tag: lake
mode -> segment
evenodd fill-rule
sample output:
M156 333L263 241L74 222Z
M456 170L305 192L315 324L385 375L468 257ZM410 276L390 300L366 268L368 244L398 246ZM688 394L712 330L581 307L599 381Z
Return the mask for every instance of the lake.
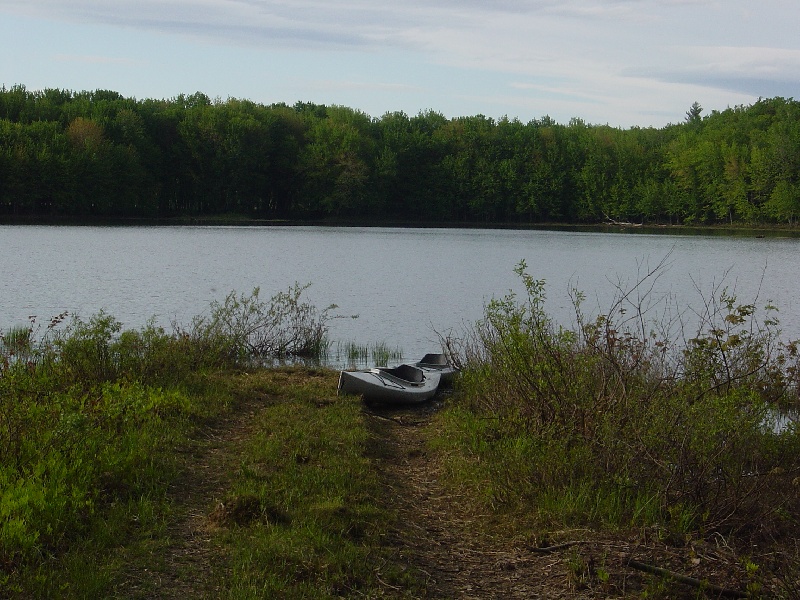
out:
M575 319L567 291L573 287L584 291L586 312L607 311L620 286L626 290L650 269L667 260L654 285L652 298L670 297L687 318L725 284L743 302L764 306L769 300L778 307L785 339L800 339L800 238L525 230L384 228L291 226L241 227L209 226L101 227L0 225L1 266L0 327L24 324L32 314L41 322L65 310L87 318L103 309L129 328L139 328L151 317L164 326L174 321L185 324L232 291L248 293L260 286L262 300L296 283L311 283L305 298L321 308L335 302L341 315L358 315L358 319L336 319L330 324L333 342L383 343L400 348L408 359L439 349L437 333L458 335L482 316L486 301L523 288L513 269L523 259L534 278L546 280L547 309L559 323L569 326Z

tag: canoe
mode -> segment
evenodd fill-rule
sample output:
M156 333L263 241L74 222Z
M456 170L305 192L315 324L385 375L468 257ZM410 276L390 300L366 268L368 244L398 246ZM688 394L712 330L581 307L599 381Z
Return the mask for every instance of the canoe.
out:
M398 404L423 402L436 394L441 377L440 372L426 371L413 365L403 364L393 368L373 368L366 371L341 371L338 386L339 393L362 395L365 401Z
M440 385L451 385L458 370L450 364L445 354L441 353L430 353L425 355L420 361L413 365L428 373L437 372L440 374Z

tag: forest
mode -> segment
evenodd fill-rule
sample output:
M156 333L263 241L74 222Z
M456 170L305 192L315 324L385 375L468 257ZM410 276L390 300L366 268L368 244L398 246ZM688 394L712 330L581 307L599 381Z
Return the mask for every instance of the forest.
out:
M17 85L0 88L0 216L3 220L232 218L267 220L441 224L519 224L623 222L637 224L795 224L800 216L800 102L778 97L706 114L696 101L676 123L660 128L621 128L589 124L576 117L563 125L546 116L526 123L510 118L493 119L482 115L450 118L431 110L413 116L393 111L376 118L348 107L307 103L265 105L242 99L212 99L200 92L163 100L126 98L114 91L31 90Z

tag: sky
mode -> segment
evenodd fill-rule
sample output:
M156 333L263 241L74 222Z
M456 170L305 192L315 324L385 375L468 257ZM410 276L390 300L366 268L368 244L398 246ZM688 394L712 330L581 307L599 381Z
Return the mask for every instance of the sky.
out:
M165 99L200 91L213 99L240 98L264 104L307 102L351 107L376 118L400 110L411 116L430 109L449 118L480 115L529 121L547 116L566 125L572 118L619 127L659 127L683 121L692 102L699 102L706 114L776 96L800 98L800 2L794 0L85 0L0 0L0 86L24 85L27 89L114 90L127 97Z

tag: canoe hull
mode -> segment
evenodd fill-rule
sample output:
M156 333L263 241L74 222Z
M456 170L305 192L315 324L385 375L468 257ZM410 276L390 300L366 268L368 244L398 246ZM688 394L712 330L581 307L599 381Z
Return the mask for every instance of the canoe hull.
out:
M418 362L413 364L427 373L440 373L440 385L445 386L451 386L458 371L449 362L445 354L437 353L439 354L427 354Z
M404 404L424 402L436 394L441 378L440 373L423 371L419 381L411 381L392 375L388 369L375 368L365 371L341 371L338 386L339 393L344 393L363 396L365 401L392 404Z

